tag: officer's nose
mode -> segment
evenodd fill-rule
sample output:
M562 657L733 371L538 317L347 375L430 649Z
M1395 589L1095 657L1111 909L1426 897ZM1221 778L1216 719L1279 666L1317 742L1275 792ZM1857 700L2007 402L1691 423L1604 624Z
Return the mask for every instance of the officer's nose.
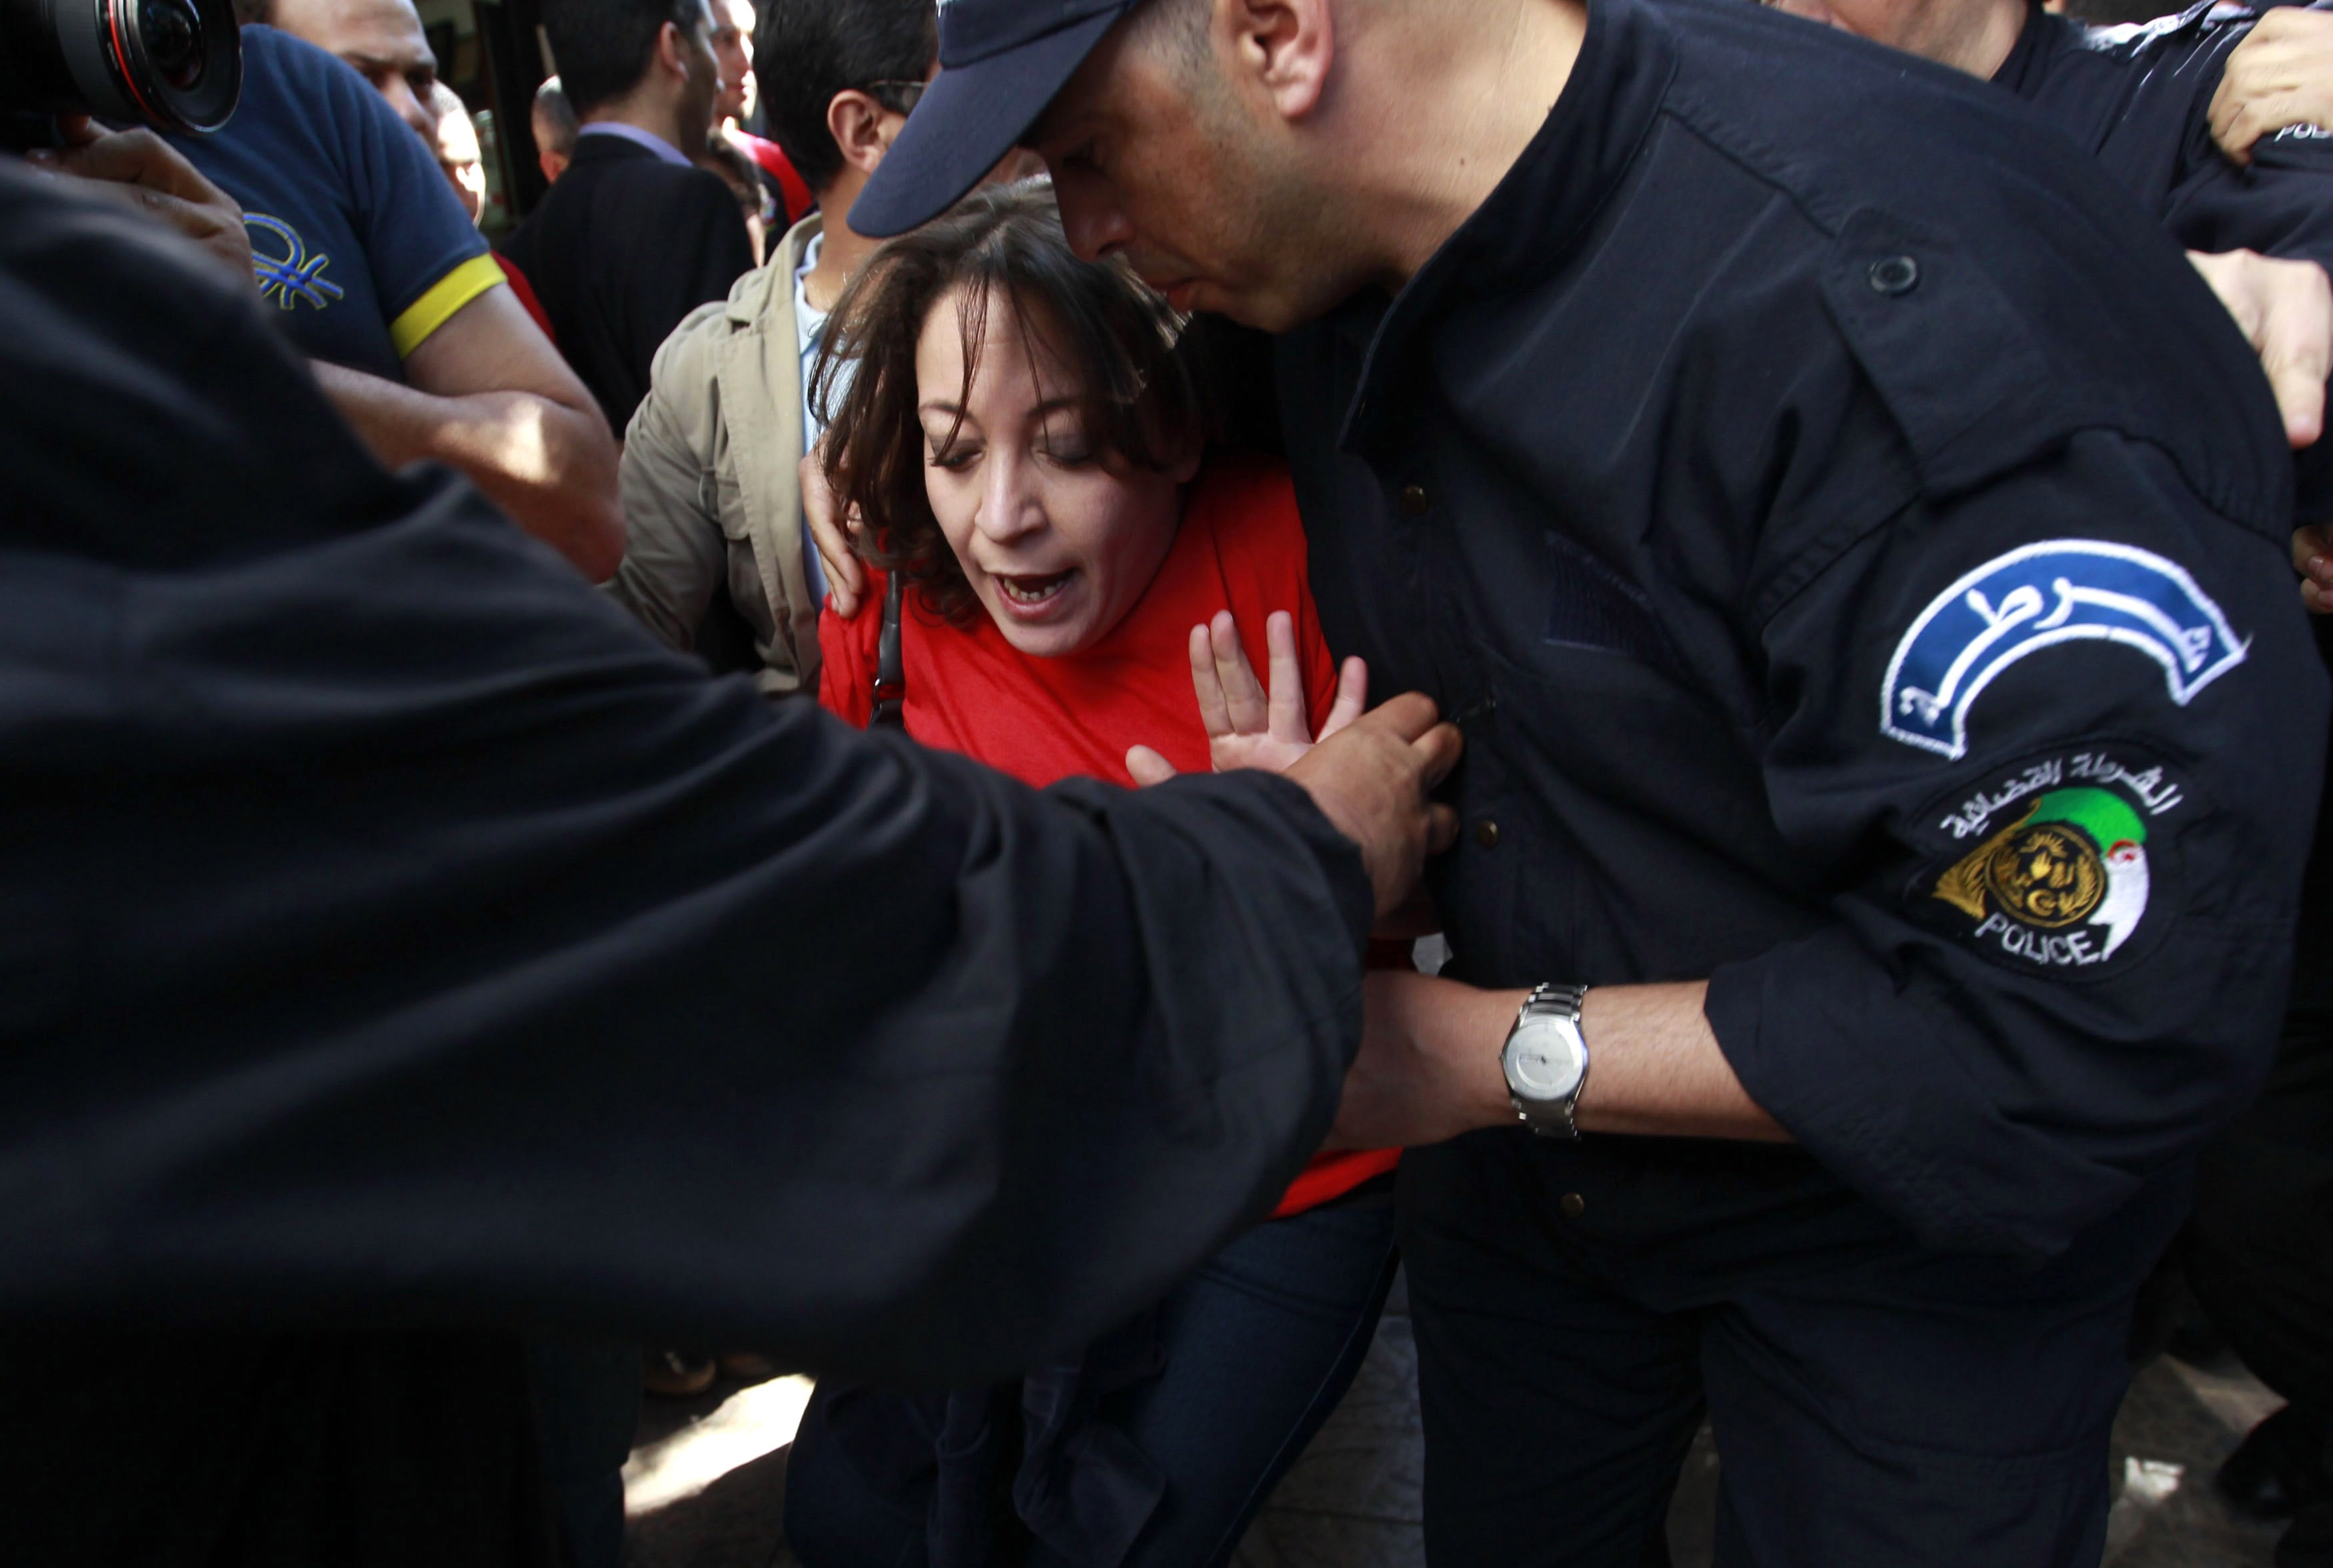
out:
M1133 239L1133 227L1108 181L1083 168L1048 166L1053 179L1056 200L1067 237L1075 253L1083 260L1095 261L1127 247Z

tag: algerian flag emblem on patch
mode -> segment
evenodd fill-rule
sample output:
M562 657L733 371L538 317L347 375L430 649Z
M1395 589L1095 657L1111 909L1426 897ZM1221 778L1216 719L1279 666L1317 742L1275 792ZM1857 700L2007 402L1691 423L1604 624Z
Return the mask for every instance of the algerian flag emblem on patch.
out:
M2137 810L2118 793L2098 787L2077 786L2040 793L2019 819L1988 837L1937 878L1931 895L1962 911L1978 923L1975 936L1997 941L2003 951L2043 965L2080 966L2105 961L2132 936L2146 912L2151 889L2146 826Z

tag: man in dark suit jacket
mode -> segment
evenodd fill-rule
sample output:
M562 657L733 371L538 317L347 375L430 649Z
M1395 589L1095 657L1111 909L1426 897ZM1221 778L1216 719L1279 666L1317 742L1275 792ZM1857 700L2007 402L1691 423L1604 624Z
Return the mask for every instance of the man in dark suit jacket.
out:
M706 0L546 0L543 18L567 96L582 123L571 164L542 205L504 246L539 296L560 346L619 433L624 430L648 386L652 357L667 335L696 305L724 298L735 280L754 265L749 238L734 197L721 178L690 162L704 148L721 76L709 42L714 25Z

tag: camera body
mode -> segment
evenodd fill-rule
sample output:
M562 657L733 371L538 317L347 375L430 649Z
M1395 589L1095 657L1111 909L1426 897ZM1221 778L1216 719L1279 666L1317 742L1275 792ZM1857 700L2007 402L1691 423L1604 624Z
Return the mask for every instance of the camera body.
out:
M53 116L82 113L113 124L142 123L158 130L201 133L218 129L234 112L241 85L240 41L231 0L0 0L0 141L20 147L53 139Z

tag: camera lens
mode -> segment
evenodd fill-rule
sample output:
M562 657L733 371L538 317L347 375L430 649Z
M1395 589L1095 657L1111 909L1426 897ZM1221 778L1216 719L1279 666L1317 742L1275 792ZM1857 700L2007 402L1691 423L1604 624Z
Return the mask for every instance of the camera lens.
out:
M157 76L179 91L192 91L200 81L204 63L202 21L188 0L141 0L137 28Z
M127 24L120 30L129 35L116 53L120 72L148 121L180 130L215 130L229 118L239 96L241 72L240 42L229 0L100 0Z
M113 122L139 122L161 130L200 133L217 129L227 121L240 95L240 43L230 0L0 0L0 111L37 114L89 114Z

